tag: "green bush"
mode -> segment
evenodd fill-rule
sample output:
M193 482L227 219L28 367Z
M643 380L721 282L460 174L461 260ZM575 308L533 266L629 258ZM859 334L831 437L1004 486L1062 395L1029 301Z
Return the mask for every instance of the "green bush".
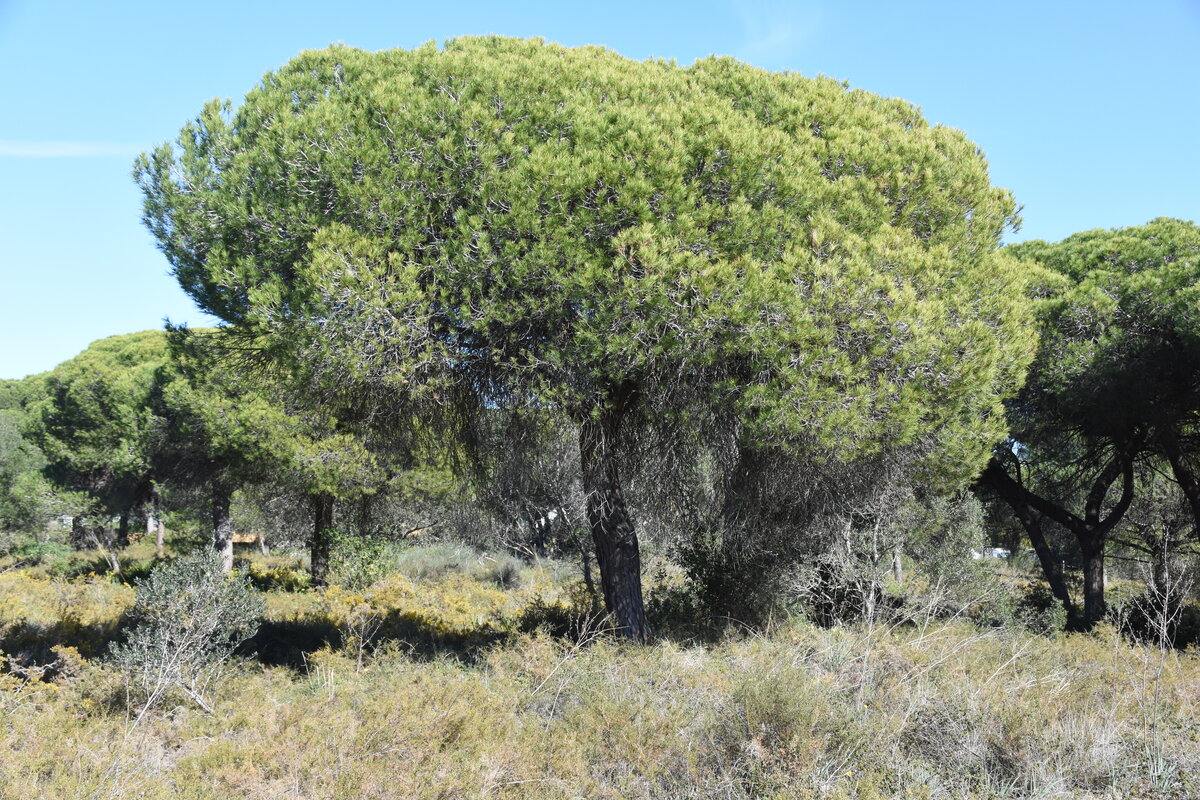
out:
M206 692L238 645L255 634L264 610L263 598L251 589L248 579L243 575L225 576L216 552L205 551L200 554L159 565L139 589L130 616L133 623L126 642L111 646L111 660L126 673L131 696L136 696L143 709L154 705L174 690L179 690L208 711Z

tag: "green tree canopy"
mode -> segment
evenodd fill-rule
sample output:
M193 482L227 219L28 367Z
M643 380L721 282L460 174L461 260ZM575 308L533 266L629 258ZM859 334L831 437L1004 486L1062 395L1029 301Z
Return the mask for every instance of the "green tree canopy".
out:
M1049 551L1039 530L1043 518L1072 531L1084 558L1084 619L1089 623L1104 613L1103 568L1105 541L1133 500L1135 461L1152 453L1165 458L1200 521L1200 493L1191 464L1200 442L1197 426L1200 399L1200 228L1191 222L1161 218L1140 227L1082 232L1057 243L1030 241L1006 249L1012 256L1036 262L1047 270L1043 297L1037 302L1042 342L1025 387L1011 405L1013 440L999 448L985 477L1017 511L1035 544L1055 591L1069 608L1072 604L1057 568L1061 555ZM1078 514L1067 509L1073 502L1083 508Z
M983 155L960 131L927 124L915 107L820 79L759 70L726 58L707 58L686 69L665 61L632 62L600 47L570 49L535 41L485 37L372 54L340 46L302 54L253 89L239 107L211 102L177 141L139 159L135 174L145 194L145 218L183 286L202 307L325 391L470 405L562 408L580 427L581 465L607 603L625 632L644 637L636 536L622 499L618 467L626 421L649 407L660 418L677 394L729 407L749 435L799 453L815 446L846 459L933 436L946 467L970 471L1005 430L999 399L1016 388L1033 349L1020 265L996 253L1001 231L1016 220L1010 194L990 185Z
M155 422L151 402L167 359L166 337L158 330L99 339L77 356L59 365L44 377L44 396L28 404L26 424L30 438L37 443L47 458L46 473L57 485L69 490L89 493L107 514L120 516L127 523L129 510L149 496L152 467L152 442Z
M335 418L316 409L298 410L284 399L280 386L248 377L229 367L228 359L214 349L210 331L176 330L171 336L172 375L163 382L156 408L160 421L158 459L164 471L178 479L207 484L212 494L214 543L228 572L233 558L230 510L231 494L243 484L276 483L327 499L356 496L370 490L374 460L359 438L340 429ZM319 539L323 531L319 525L313 536Z

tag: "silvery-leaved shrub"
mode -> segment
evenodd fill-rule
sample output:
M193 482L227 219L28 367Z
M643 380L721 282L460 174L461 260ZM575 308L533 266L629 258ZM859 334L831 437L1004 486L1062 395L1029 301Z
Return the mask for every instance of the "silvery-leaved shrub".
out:
M207 551L157 566L140 588L130 614L133 623L126 642L111 646L112 663L126 672L130 700L146 710L161 701L173 691L178 690L204 708L210 710L207 694L237 646L256 633L265 606L260 595L252 589L246 575L223 575L221 562L215 552Z

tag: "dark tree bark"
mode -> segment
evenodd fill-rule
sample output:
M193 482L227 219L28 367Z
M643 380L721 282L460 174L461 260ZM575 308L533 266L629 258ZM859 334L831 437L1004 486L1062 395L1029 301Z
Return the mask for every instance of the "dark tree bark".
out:
M1083 615L1085 626L1089 628L1104 617L1106 612L1105 589L1105 549L1106 541L1103 536L1097 536L1081 546L1083 565L1083 592L1084 602Z
M580 425L580 452L583 484L589 525L595 547L606 609L612 615L621 634L636 641L648 641L650 632L643 605L639 544L633 524L626 507L619 476L618 437L622 420L635 395L631 386L614 387L608 404L597 415L585 418Z
M214 547L221 559L223 571L228 574L232 571L233 563L233 533L230 512L232 489L221 482L214 482L212 486L212 502L214 541Z
M127 548L129 545L129 533L130 511L127 509L120 513L118 527L116 533L115 547L119 549Z
M311 496L314 515L314 525L312 539L310 545L310 574L314 586L325 586L327 582L333 525L334 497L327 493L315 493Z
M1083 616L1075 622L1078 627L1089 629L1106 614L1104 575L1104 552L1108 535L1124 515L1133 499L1134 479L1132 458L1118 454L1110 458L1093 481L1087 496L1082 518L1032 492L1010 476L997 459L993 458L979 481L994 489L1010 506L1022 522L1038 556L1052 591L1070 615L1077 616L1077 608L1071 600L1061 573L1060 563L1048 546L1041 531L1041 517L1050 519L1068 529L1075 538L1083 558ZM1119 478L1122 483L1122 495L1103 517L1105 499L1112 486Z
M86 549L89 542L87 534L82 518L78 513L72 516L71 534L70 539L72 549L78 551Z
M1010 476L994 458L980 477L980 482L995 491L1010 507L1021 523L1034 550L1052 593L1071 617L1077 616L1077 609L1069 593L1061 568L1061 561L1049 546L1041 526L1041 518L1030 506L1025 488Z
M1175 433L1165 427L1158 437L1163 451L1171 467L1174 478L1179 485L1188 503L1192 513L1195 534L1200 534L1200 484L1191 468L1185 461L1181 446Z

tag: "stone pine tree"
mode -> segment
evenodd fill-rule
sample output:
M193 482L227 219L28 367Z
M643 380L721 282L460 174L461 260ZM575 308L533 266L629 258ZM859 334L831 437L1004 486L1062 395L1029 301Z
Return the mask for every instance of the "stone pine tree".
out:
M817 450L846 459L936 435L946 462L978 465L1005 430L1000 398L1016 389L1033 349L1022 267L996 252L1002 230L1016 221L1009 192L992 187L982 153L960 131L927 124L915 107L827 80L764 71L721 57L682 67L663 61L633 62L601 47L566 48L540 41L485 37L372 54L341 46L303 54L263 79L238 107L214 101L169 144L139 158L134 171L145 197L144 218L186 292L252 347L311 375L315 389L439 409L554 408L577 425L583 487L606 603L621 631L637 640L646 638L636 526L625 503L621 475L633 418L654 426L671 410L676 393L724 405L752 439L787 448L799 458Z
M1177 485L1200 522L1200 494L1195 475L1195 457L1200 441L1200 252L1200 227L1180 220L1157 219L1141 227L1083 232L1056 244L1033 240L1006 249L1014 256L1036 262L1047 270L1043 296L1038 302L1042 344L1024 389L1009 405L1014 437L1000 446L981 480L1012 508L1028 534L1055 595L1085 628L1104 615L1104 564L1106 543L1133 500L1138 460L1156 455L1169 465ZM1052 551L1043 528L1046 522L1064 527L1077 544L1083 567L1083 610L1076 609L1061 573L1062 554Z
M333 506L336 499L358 496L369 489L373 458L356 436L338 429L337 419L316 409L298 409L288 401L283 385L236 368L236 354L224 349L220 337L210 330L175 329L171 335L173 378L163 384L156 410L163 426L159 456L165 472L180 481L205 484L211 495L214 543L226 572L232 568L233 552L231 505L234 491L252 483L274 483L309 495L314 508L311 569L315 584L324 584L328 562Z
M39 445L48 462L44 471L55 484L69 490L89 494L99 514L118 517L116 546L127 545L130 517L150 497L153 468L153 416L149 405L167 357L166 336L160 331L147 331L98 340L77 356L61 364L44 377L44 395L25 410L28 436Z

